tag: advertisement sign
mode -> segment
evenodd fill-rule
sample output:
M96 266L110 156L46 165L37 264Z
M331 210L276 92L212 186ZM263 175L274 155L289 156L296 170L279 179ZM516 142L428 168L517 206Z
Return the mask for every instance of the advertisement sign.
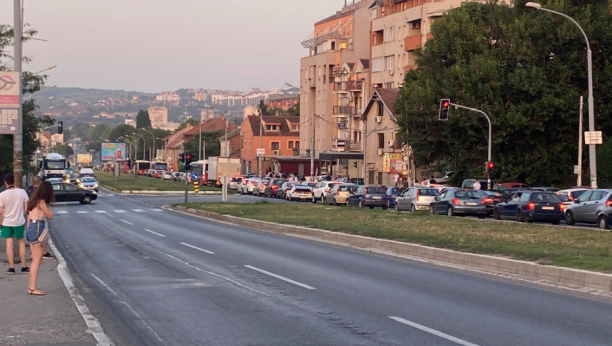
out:
M257 154L257 156L263 156L267 153L266 152L265 148L257 148L256 152Z
M0 134L16 134L19 130L19 117L20 95L21 89L19 72L0 71Z
M77 154L77 163L80 164L87 164L91 163L91 155L89 154Z
M126 154L126 143L101 143L101 161L105 162L107 161L111 161L115 158L116 160L121 161L125 160Z
M383 158L383 172L388 173L395 173L403 170L402 167L404 163L402 159L402 154L398 153L385 153L384 157Z

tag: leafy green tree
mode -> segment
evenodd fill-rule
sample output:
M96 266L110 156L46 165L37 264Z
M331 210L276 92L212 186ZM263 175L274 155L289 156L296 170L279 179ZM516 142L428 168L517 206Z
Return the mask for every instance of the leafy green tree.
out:
M293 106L288 109L287 112L290 116L299 116L300 114L300 101Z
M199 124L199 120L194 118L191 118L187 120L186 121L181 123L181 124L177 130L180 130L186 127L188 124L194 126L198 126Z
M128 136L134 133L136 133L136 129L130 125L122 124L112 130L109 134L109 138L108 138L110 142L114 142L118 141L118 138L124 136Z
M202 132L202 142L205 143L205 157L207 158L211 156L220 156L220 138L224 135L224 131L216 131L214 132ZM185 144L185 151L193 153L197 156L199 148L199 135L196 134L193 139L192 139Z
M526 1L520 0L513 8L494 1L487 4L467 3L448 12L432 24L433 39L427 42L423 50L416 52L418 69L408 72L395 106L396 112L403 115L398 121L403 139L412 145L418 166L430 165L464 171L465 176L481 177L487 156L488 122L477 113L451 108L449 120L444 122L437 121L440 98L449 98L455 103L480 109L489 115L493 124L493 159L496 163L496 179L506 181L521 181L537 185L574 184L573 167L577 159L578 123L578 102L580 94L586 96L587 84L585 43L580 31L569 20L543 12L526 9L524 5ZM612 86L612 67L609 58L612 47L612 22L607 1L597 0L551 0L542 2L544 6L570 15L582 25L589 36L594 55L594 71L597 125L608 137L612 132L610 108L603 105L611 103L608 91Z
M92 128L88 131L87 136L84 140L88 142L87 150L100 150L102 141L104 142L103 137L105 140L112 130L108 125L104 124L99 124Z
M136 128L147 128L151 127L151 123L148 111L142 110L140 110L137 115L136 120Z

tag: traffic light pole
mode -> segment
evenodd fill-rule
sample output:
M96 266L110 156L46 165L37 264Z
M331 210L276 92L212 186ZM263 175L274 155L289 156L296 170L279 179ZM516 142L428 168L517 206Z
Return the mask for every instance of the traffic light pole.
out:
M455 107L456 109L459 108L464 109L482 114L487 119L489 128L488 151L488 157L487 162L491 162L492 160L492 124L488 115L484 112L478 109L468 107L452 103L449 103L450 105ZM491 183L490 175L488 173L487 175L488 181L487 185L489 190L492 188Z

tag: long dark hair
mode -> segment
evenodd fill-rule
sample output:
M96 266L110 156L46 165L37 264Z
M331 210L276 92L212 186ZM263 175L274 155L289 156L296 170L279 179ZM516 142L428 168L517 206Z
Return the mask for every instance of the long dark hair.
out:
M34 191L28 202L28 211L32 211L36 207L38 206L39 202L44 200L47 205L50 205L54 200L54 191L52 186L50 182L46 181L41 183L39 187Z

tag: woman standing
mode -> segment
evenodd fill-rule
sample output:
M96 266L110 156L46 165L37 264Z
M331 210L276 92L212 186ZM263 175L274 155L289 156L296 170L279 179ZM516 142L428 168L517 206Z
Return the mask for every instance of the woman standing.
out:
M43 259L43 248L45 244L39 243L39 237L48 226L45 219L53 219L53 214L49 206L54 200L54 192L51 183L47 182L43 182L35 191L30 198L28 202L28 216L26 234L26 239L31 243L30 247L32 255L32 262L30 272L28 293L31 295L45 295L45 292L38 289L36 283L41 263Z

